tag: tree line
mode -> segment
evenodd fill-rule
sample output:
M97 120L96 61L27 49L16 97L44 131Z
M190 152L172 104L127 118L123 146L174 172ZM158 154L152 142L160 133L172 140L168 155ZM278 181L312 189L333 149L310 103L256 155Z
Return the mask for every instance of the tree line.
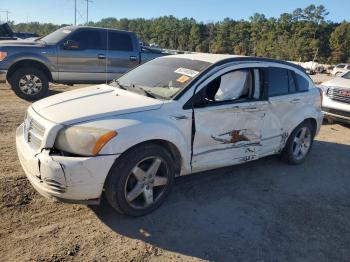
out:
M341 23L335 23L326 19L329 13L323 5L311 5L303 9L299 8L290 13L282 13L279 18L267 18L264 14L256 13L247 20L235 20L228 18L218 22L199 22L192 18L179 19L173 16L167 16L151 19L129 19L105 18L97 22L89 22L90 26L104 27L132 31L138 34L141 42L148 43L155 43L164 48L188 51L235 54L267 57L286 60L301 61L315 61L323 63L329 63L350 62L350 23L345 21ZM46 23L31 22L31 23L11 24L15 31L26 31L35 32L41 35L45 35L63 26Z

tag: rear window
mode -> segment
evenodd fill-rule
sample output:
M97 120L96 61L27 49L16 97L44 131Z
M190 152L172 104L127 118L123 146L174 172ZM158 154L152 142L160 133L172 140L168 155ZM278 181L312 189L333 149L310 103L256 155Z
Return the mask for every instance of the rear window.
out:
M301 92L308 91L309 87L309 83L308 79L307 79L304 77L298 74L294 74L296 75L296 79L298 88L298 91Z
M267 69L267 76L269 88L269 95L270 97L275 96L284 95L289 93L289 85L288 70L280 68L273 68L273 67Z
M109 31L109 50L120 51L133 51L133 47L131 38L129 34L125 33L115 32Z

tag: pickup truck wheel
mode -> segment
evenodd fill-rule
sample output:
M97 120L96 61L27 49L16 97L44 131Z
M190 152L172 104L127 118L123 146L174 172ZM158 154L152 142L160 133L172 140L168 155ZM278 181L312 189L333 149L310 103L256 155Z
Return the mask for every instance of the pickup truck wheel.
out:
M130 216L142 216L150 213L161 205L169 193L172 186L175 174L175 168L173 164L173 160L169 152L164 148L158 145L154 145L150 144L137 147L127 152L118 159L111 169L105 184L105 195L107 200L112 207L120 213Z
M49 85L48 77L40 70L35 68L20 68L19 70L15 71L12 75L9 80L10 84L16 95L23 99L30 101L38 100L42 98L46 95L48 91Z
M294 130L290 136L282 153L282 159L288 163L292 165L296 165L300 164L304 162L312 147L313 142L314 138L314 132L313 127L310 122L307 121L302 123Z

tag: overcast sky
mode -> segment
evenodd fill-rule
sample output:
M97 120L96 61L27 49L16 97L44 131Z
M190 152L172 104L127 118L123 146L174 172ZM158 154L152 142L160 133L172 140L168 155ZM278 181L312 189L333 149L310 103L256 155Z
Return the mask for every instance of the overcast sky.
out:
M331 12L327 19L337 22L345 20L350 21L350 0L315 1L299 0L250 0L248 1L224 0L150 0L93 0L89 5L89 21L97 21L105 17L128 18L150 18L168 15L173 15L179 18L188 17L192 17L199 21L207 22L221 20L226 17L238 20L241 19L247 19L256 12L265 14L268 17L278 17L281 13L290 12L299 7L303 8L311 4L319 5L322 4ZM0 10L9 9L9 19L17 23L29 21L49 22L59 24L70 24L74 23L74 0L1 0ZM85 23L86 19L86 0L77 0L77 19L78 23ZM0 12L1 20L7 19L5 12Z

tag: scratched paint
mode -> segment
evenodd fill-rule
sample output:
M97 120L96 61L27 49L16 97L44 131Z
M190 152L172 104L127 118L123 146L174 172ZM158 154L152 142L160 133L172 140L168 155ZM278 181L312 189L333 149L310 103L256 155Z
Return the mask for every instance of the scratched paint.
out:
M244 129L242 130L235 130L231 131L215 136L216 135L211 135L212 139L213 139L224 144L237 144L239 143L243 145L247 143L244 142L251 142L256 143L261 140L261 137L254 132L254 130L248 129Z

